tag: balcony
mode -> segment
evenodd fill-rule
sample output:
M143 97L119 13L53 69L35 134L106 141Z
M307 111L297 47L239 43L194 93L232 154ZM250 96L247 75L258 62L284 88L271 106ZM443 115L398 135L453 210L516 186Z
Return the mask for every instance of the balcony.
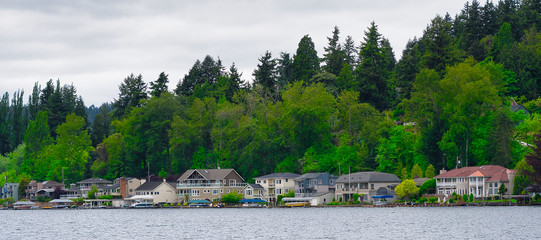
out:
M231 183L227 186L232 187L238 187L242 188L246 187L247 184L245 183Z
M217 188L224 186L220 183L181 183L177 184L177 189L182 188L193 188L210 187L208 188L215 187L219 187Z
M436 185L438 187L456 187L457 185L457 183L455 182L437 182Z

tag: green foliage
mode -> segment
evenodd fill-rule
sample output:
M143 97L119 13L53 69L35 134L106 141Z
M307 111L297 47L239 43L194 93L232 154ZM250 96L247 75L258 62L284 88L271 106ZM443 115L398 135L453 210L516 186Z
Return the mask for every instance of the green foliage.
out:
M466 202L470 201L469 200L467 193L466 195L465 193L462 197L462 199Z
M431 197L427 200L431 203L436 203L438 200L438 198L436 197Z
M473 193L470 193L468 200L469 202L473 202L474 201L474 197Z
M244 198L243 194L237 193L236 191L232 191L232 192L222 195L222 197L221 201L224 203L237 203Z
M429 188L430 189L436 189L436 179L430 179L426 181L420 186L419 191L420 194L426 194Z
M418 194L419 193L419 189L416 185L414 181L410 179L406 179L408 180L403 180L400 184L396 186L395 191L398 197L399 196L400 198L404 198L408 199Z
M502 195L507 193L507 189L508 190L505 185L504 183L501 183L499 188L498 190L498 194Z
M96 199L96 193L98 193L98 190L96 186L94 185L93 184L90 191L88 191L88 199Z
M426 168L424 176L427 178L433 178L435 175L435 169L433 165L431 164Z
M417 164L415 164L412 169L412 177L415 178L419 178L423 177L423 172L419 165Z
M109 199L109 200L113 199L113 196L111 195L102 195L97 198L98 199Z

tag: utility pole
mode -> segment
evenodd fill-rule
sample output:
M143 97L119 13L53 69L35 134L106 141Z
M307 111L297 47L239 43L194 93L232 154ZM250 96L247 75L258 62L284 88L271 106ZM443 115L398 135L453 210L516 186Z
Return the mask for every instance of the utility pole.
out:
M147 174L148 182L150 182L150 174L149 167L150 163L151 162L147 161Z
M64 181L64 171L65 167L62 167L62 184L64 185L65 184Z

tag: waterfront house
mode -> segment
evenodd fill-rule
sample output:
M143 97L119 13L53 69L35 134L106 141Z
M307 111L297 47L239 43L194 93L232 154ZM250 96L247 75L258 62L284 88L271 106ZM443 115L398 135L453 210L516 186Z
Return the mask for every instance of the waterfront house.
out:
M171 203L175 203L179 202L179 197L177 191L175 187L178 182L169 182L164 179L161 181L147 181L140 186L135 189L135 195L143 195L150 196L154 197L153 202L155 204Z
M348 201L352 199L352 201L360 200L368 202L373 201L372 197L386 195L397 197L393 189L402 182L396 175L388 173L376 172L355 172L357 173L346 174L339 177L336 181L336 192L335 190L336 200L342 199L344 201ZM358 194L362 196L362 199L353 199L352 198L354 194Z
M498 195L499 188L503 183L507 189L506 194L511 194L513 190L514 180L516 172L515 170L511 170L501 166L495 165L482 165L484 166L465 167L448 171L442 170L440 175L434 177L436 180L436 190L438 194L442 194L446 196L450 196L454 192L460 195L468 194L473 194L475 198L488 197Z
M98 192L95 196L99 196L104 194L104 189L102 188L113 183L112 182L108 180L99 178L91 178L80 181L76 183L79 184L79 188L80 194L85 195L87 195L90 190L91 190L92 186L96 186Z
M37 193L39 190L46 189L51 192L58 188L61 190L64 190L65 186L64 184L56 182L57 181L50 181L38 182L34 180L31 180L29 184L27 186L25 190L27 200L36 200L37 198Z
M187 170L178 180L177 190L179 190L179 195L182 200L200 200L209 199L207 200L221 199L221 195L235 191L242 194L247 184L243 183L244 179L233 169L193 169L191 170Z
M113 185L109 185L102 187L103 189L103 194L106 195L121 195L123 199L124 198L127 198L132 196L135 195L135 189L142 185L145 181L144 180L142 181L139 179L131 177L126 178L124 177L120 177L122 178L117 178L113 181Z
M5 183L1 189L0 187L0 199L11 198L9 197L13 198L14 201L19 201L19 183Z
M246 186L244 190L244 198L247 199L256 199L267 200L268 198L264 195L265 189L259 184L246 184Z
M326 172L324 173L308 173L298 177L294 179L295 183L295 188L294 186L295 193L295 197L310 197L315 194L330 192L334 192L335 188L335 182L337 177Z
M275 202L278 195L283 195L295 190L295 178L299 177L299 174L291 173L274 173L255 178L255 183L259 185L264 188L263 195L262 199L271 202Z

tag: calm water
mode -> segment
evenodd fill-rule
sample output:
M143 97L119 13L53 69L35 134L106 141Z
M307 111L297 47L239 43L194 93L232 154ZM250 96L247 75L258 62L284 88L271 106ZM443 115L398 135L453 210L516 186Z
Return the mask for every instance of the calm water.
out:
M283 209L136 209L52 210L0 211L0 239L541 239L541 207L453 207L451 208L305 208Z

